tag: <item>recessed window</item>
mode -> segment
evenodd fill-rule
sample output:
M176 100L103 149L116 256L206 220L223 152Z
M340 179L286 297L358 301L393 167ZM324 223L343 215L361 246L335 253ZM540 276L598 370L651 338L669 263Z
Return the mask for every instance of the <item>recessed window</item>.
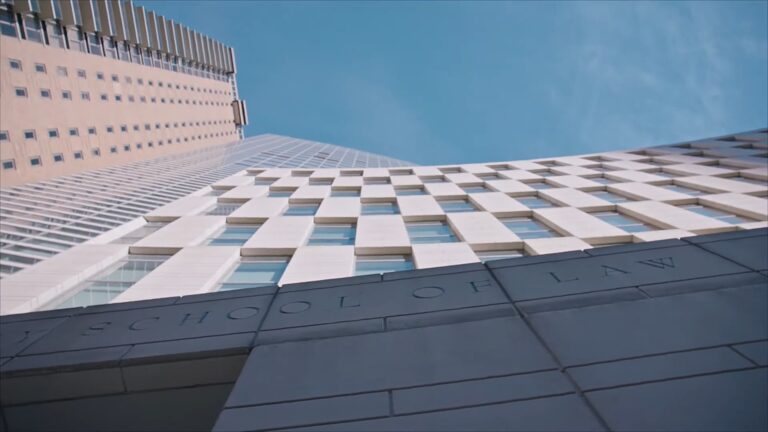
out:
M30 165L34 167L37 167L42 165L42 161L40 157L38 156L30 158Z
M47 72L47 70L45 64L37 63L35 65L35 71L39 73L46 74Z
M104 80L104 74L101 72L97 72L96 75L97 79L100 80Z
M641 232L655 229L654 227L632 217L613 211L603 212L593 213L592 215L612 225L622 229L627 232Z
M120 128L121 132L127 133L128 129L127 125L121 125Z
M288 208L284 213L284 216L311 216L315 215L319 206L318 204L290 204Z
M96 135L97 133L97 129L94 127L89 127L88 130L88 134L91 135Z
M104 93L103 92L100 96L100 99L103 101L108 101L108 95Z
M230 214L239 208L242 204L232 203L217 203L214 208L207 212L206 214L209 215L226 216Z
M515 258L526 256L522 250L499 250L497 251L484 251L476 252L477 257L483 262L498 260L502 259Z
M106 270L87 280L78 287L75 294L56 306L59 309L73 307L80 307L107 303L132 286L167 260L168 256L158 255L129 255Z
M421 179L422 183L426 183L424 184L431 183L444 183L445 181L444 177L440 176L442 177L423 178Z
M40 92L40 96L43 98L51 99L51 93L49 89L41 89Z
M73 153L75 160L81 160L83 159L83 155L82 151L77 151Z
M81 101L82 100L90 101L90 96L89 92L82 92L80 93L81 97Z
M6 160L2 161L2 166L3 170L6 170L15 169L15 161L13 160Z
M530 187L537 190L541 190L553 188L553 186L549 184L544 181L536 181L527 183L526 184Z
M331 185L333 181L333 179L310 179L309 182L310 185Z
M131 147L130 144L124 144L123 147L124 151L129 152L131 151Z
M259 226L257 225L243 225L241 226L228 226L222 231L217 234L209 243L209 245L220 246L243 246L249 238L258 230Z
M268 197L278 198L289 197L291 196L293 192L291 191L282 191L270 190L268 193Z
M316 225L308 241L308 245L353 245L355 240L355 234L356 230L354 225L348 224L331 224L327 225Z
M536 208L540 208L555 207L552 203L542 198L536 197L516 197L515 199L519 202L527 207L532 209Z
M106 129L107 133L114 133L114 127L112 126L107 126Z
M553 237L560 237L557 233L543 224L531 218L510 218L501 220L504 225L517 235L520 239L527 239Z
M414 269L413 263L409 256L401 255L383 255L377 256L357 256L355 266L355 275L379 274L397 271L405 271Z
M120 95L115 95L115 99L117 102L121 102L122 100L122 96Z
M377 185L390 184L390 182L389 178L371 178L367 179L364 179L364 184L369 185Z
M399 210L396 203L387 202L385 203L362 203L361 208L361 215L380 215L395 214L399 214Z
M118 150L116 146L111 146L110 149L110 153L113 153L114 154L118 152Z
M488 181L489 180L499 180L500 178L497 174L493 173L489 173L487 174L476 174L476 177L480 178L480 179Z
M704 192L694 189L682 186L676 185L663 185L659 187L675 192L686 194L692 196L698 196L704 194Z
M57 129L50 129L49 128L48 133L49 138L59 138L59 133Z
M119 82L119 78L118 75L113 74L111 77L112 81L115 82Z
M66 67L60 66L58 66L57 69L57 75L64 77L68 76L68 72Z
M25 139L29 140L33 140L36 139L36 134L34 130L25 130L23 133Z
M77 76L80 78L85 78L87 77L86 72L85 70L79 69L77 71Z
M596 197L613 203L617 203L626 202L630 200L626 197L607 191L595 191L589 193Z
M407 223L406 226L410 239L413 244L430 243L442 243L455 242L458 240L448 225L443 222L414 222L412 223Z
M70 128L69 131L69 136L79 136L79 132L78 128Z
M22 64L20 60L13 59L9 59L9 65L12 70L16 70L21 71L22 69Z
M26 97L28 96L27 91L27 89L22 87L16 87L15 90L15 95L18 97Z
M479 193L492 192L483 186L466 186L461 188L467 193Z
M97 157L101 156L101 153L99 148L95 148L91 150L92 155Z
M698 214L726 222L732 224L738 224L752 222L756 222L753 219L741 216L739 216L717 209L700 205L682 205L680 207Z
M72 100L72 98L71 91L65 90L63 90L62 93L62 99L67 100Z
M53 158L54 162L63 162L64 160L63 154L59 153L55 153L54 155L53 153Z
M264 257L262 258L243 258L239 264L227 278L223 281L218 290L224 291L253 288L268 287L276 285L288 264L288 258L280 258Z
M467 212L476 211L476 208L470 203L466 200L442 200L438 202L442 208L444 212L448 213L455 212Z
M5 141L9 140L9 133L6 131L0 131L0 141Z
M400 189L396 189L396 195L399 196L407 196L422 195L426 195L425 189L421 188L402 188Z
M651 172L651 174L666 178L673 178L680 177L678 176L680 175L669 172L661 170L659 171Z
M360 195L360 190L332 190L330 196L333 197L359 197Z

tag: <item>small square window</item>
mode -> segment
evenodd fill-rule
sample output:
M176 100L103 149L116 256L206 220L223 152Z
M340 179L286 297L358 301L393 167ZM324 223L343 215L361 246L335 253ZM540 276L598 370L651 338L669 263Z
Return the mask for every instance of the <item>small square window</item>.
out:
M263 257L261 258L243 258L241 262L219 287L219 291L225 291L241 289L249 289L272 286L276 285L288 264L288 258L271 258Z
M40 91L40 95L42 98L46 98L51 99L51 93L49 89L41 89Z
M89 92L81 92L81 100L85 100L90 101L90 96Z
M139 85L143 85L144 84L144 80L142 78L138 78L137 81L137 82Z
M78 152L74 152L74 158L77 160L81 160L83 159L83 155L82 151L76 151Z
M111 77L112 81L115 82L119 82L119 78L118 75L114 75L114 73Z
M135 131L139 131L140 129L139 125L133 125L133 130Z
M525 255L524 251L520 250L500 250L496 251L482 251L476 252L477 257L483 262L498 260L502 259L515 258L521 257Z
M106 129L107 133L114 133L114 127L112 126L107 126Z
M24 138L28 140L32 140L36 139L36 134L34 130L25 130L23 134L24 134Z
M542 208L554 207L554 204L542 198L538 197L516 197L515 199L522 204L531 209Z
M96 75L97 79L100 80L104 80L104 74L101 72L97 72Z
M123 146L124 150L125 151L129 152L131 149L130 145L128 144L126 144Z
M122 100L122 96L120 95L115 95L115 99L117 102L121 102Z
M41 166L42 164L41 158L38 156L30 158L30 165L34 167L35 166Z
M121 125L120 128L121 132L127 133L128 129L127 125Z
M104 101L108 101L108 95L106 94L101 94L100 97L101 100Z
M288 208L284 213L284 216L311 216L315 215L319 206L318 204L290 204Z
M77 76L80 78L85 78L87 77L86 72L85 70L79 69L77 71Z
M91 135L96 135L97 133L97 131L95 127L92 127L88 128L88 134Z
M57 138L59 137L59 133L57 129L49 129L48 132L48 137L51 138Z
M22 65L21 61L14 59L9 59L9 65L12 70L16 70L21 71L22 69Z
M118 151L116 146L111 146L110 149L110 153L114 153L113 154L118 152Z
M5 141L9 140L9 133L6 131L0 131L0 141Z
M136 146L137 149L142 149L143 145L141 143L137 143Z
M45 65L40 63L36 63L35 66L35 70L36 72L46 74L47 72L46 66Z
M100 149L99 148L95 148L91 150L92 155L98 157L101 155Z
M208 244L214 246L243 246L249 238L258 230L259 225L229 225L216 235Z
M67 90L63 90L65 91L62 91L62 99L67 100L72 100L71 92Z
M54 162L63 162L64 160L63 154L59 153L55 153L54 155L53 153L53 158Z
M79 132L78 128L70 128L69 131L69 136L79 136Z
M2 166L3 170L6 170L15 169L15 161L13 160L6 160L2 161Z
M58 66L57 69L57 74L64 77L68 76L68 72L67 68L62 66Z

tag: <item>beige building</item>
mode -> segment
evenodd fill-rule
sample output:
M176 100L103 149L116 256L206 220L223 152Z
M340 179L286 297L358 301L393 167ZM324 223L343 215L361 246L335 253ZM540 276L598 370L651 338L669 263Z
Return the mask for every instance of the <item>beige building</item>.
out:
M88 241L2 279L1 314L178 296L218 291L282 286L310 281L537 255L764 227L768 226L768 129L716 138L650 148L534 160L439 166L360 168L248 168L215 182Z
M238 99L235 77L235 60L232 48L179 24L122 0L18 0L14 1L0 0L0 183L6 187L83 171L154 158L232 142L242 138L246 116L244 103Z

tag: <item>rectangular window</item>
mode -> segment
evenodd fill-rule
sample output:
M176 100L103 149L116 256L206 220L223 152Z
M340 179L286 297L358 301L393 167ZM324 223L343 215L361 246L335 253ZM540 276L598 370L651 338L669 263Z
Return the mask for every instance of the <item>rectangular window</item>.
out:
M119 82L119 78L118 75L114 74L111 77L112 81L115 82Z
M26 130L22 133L24 134L24 138L28 140L32 140L36 139L36 134L34 130Z
M360 197L360 190L332 190L330 196L333 197Z
M114 127L112 126L107 126L106 129L107 133L114 133Z
M415 222L413 223L407 223L406 226L410 239L413 244L430 243L442 243L455 242L458 240L448 225L443 222Z
M78 128L70 128L69 131L69 136L79 136L79 132Z
M30 165L34 167L37 167L42 166L42 161L40 157L38 156L30 158Z
M127 125L121 125L120 128L121 132L127 133L128 130Z
M310 179L309 182L310 185L331 185L333 181L332 179Z
M85 100L90 101L90 96L89 92L81 92L81 100Z
M40 92L40 96L43 98L51 99L51 93L49 89L41 89Z
M553 186L549 184L544 181L537 181L533 182L527 183L527 185L537 190L541 190L548 189L552 188Z
M592 215L612 225L622 229L627 232L641 232L655 229L655 228L641 221L629 216L613 211L603 212L593 213Z
M101 155L100 149L99 148L95 148L91 151L93 156L98 157Z
M512 258L516 258L520 257L525 256L524 251L520 250L501 250L497 251L486 251L476 252L476 254L481 261L482 262L492 261L496 260Z
M355 275L379 274L397 271L405 271L414 269L413 263L409 256L399 255L383 255L377 256L357 256L355 267Z
M67 100L72 100L71 92L67 90L63 90L62 93L62 99Z
M422 195L426 195L425 189L421 188L402 188L400 189L396 189L396 195L399 196L407 196Z
M421 179L422 183L426 183L424 184L431 183L445 183L445 181L444 177L440 176L442 177L423 178Z
M355 237L356 229L354 225L348 224L330 224L326 225L316 225L308 241L308 245L353 245L355 241Z
M686 194L692 196L698 196L704 194L704 192L690 188L676 185L663 185L662 188L675 192Z
M230 214L234 211L241 206L241 204L225 203L218 203L215 207L206 213L207 215L211 215L226 216Z
M81 151L78 151L74 152L74 158L77 160L82 160L83 158L83 153Z
M596 197L613 203L617 203L626 202L630 200L623 196L607 191L595 191L589 193Z
M27 97L27 89L23 87L16 87L15 90L15 95L18 97Z
M101 100L104 101L108 101L108 95L106 94L101 94L100 97Z
M261 258L243 258L240 263L228 277L223 282L219 287L219 291L224 291L253 288L267 287L276 285L288 264L288 258L268 257Z
M2 162L2 166L3 170L7 170L14 169L15 167L15 161L13 160L5 160L3 161Z
M96 135L97 133L97 131L95 127L91 127L87 129L89 130L88 131L89 135Z
M68 72L67 68L62 66L58 66L57 69L57 75L64 77L66 77L68 76Z
M535 220L525 217L527 218L510 218L501 220L504 225L517 235L520 239L527 239L553 237L560 237L557 233L543 224Z
M453 212L467 212L476 211L476 208L470 203L466 200L442 200L438 201L444 212L448 213Z
M50 129L49 128L48 133L49 138L57 138L59 137L59 133L57 129Z
M287 210L284 212L284 216L312 216L316 214L319 204L290 204Z
M35 71L39 73L46 74L47 72L45 64L37 63L35 65Z
M395 214L399 214L399 210L396 203L363 203L361 206L361 215L378 215Z
M4 9L0 9L0 34L13 37L17 37L16 21L14 13L9 10Z
M701 205L683 205L679 207L701 215L720 220L727 223L734 224L738 224L750 222L756 222L753 219L728 213L724 211Z
M9 140L9 133L6 131L0 131L0 141L5 141Z
M55 153L54 155L53 153L53 158L54 162L63 162L64 160L63 154L59 153Z
M26 16L24 19L26 38L31 41L39 43L44 43L44 38L43 34L42 25L39 19L35 17Z
M373 185L390 184L390 182L389 178L367 178L369 179L364 179L364 184L367 185Z
M233 226L228 226L214 237L209 243L209 245L216 246L220 245L225 246L243 246L249 238L258 230L259 226L257 225L251 225Z
M81 69L78 69L77 72L77 77L85 79L87 76L86 71Z
M537 208L542 208L553 207L554 205L550 202L542 198L536 197L516 197L515 199L519 202L527 207L532 209Z
M131 147L130 144L125 144L124 146L123 144L124 151L129 152L131 151Z
M466 186L461 188L467 193L480 193L491 192L486 187L482 186Z
M169 256L155 255L148 256L138 255L130 255L106 270L81 284L76 294L58 304L55 308L59 309L73 307L87 306L107 303L126 290L162 264Z
M110 153L114 154L118 152L117 148L116 146L112 146L111 148L110 146Z

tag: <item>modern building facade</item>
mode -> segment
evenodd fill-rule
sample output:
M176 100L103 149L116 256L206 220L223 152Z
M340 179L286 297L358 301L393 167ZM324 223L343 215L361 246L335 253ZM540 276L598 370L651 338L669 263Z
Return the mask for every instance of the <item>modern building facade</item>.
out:
M584 250L608 245L640 243L768 226L768 133L763 130L679 144L605 153L536 160L443 166L395 166L400 162L377 159L378 168L266 168L257 159L238 164L238 172L196 190L53 257L3 278L2 314L153 299L247 288L253 289L369 274L482 262L496 259Z
M117 227L138 223L134 220L150 211L251 166L284 168L393 167L407 164L402 161L333 145L272 135L263 135L218 146L210 146L177 154L15 186L0 188L0 232L2 239L0 246L0 278L31 266L73 246L87 241Z
M129 0L2 0L0 4L0 107L0 181L4 187L174 154L230 143L243 138L243 127L247 122L246 108L237 91L235 55L232 48L170 19L136 6Z

